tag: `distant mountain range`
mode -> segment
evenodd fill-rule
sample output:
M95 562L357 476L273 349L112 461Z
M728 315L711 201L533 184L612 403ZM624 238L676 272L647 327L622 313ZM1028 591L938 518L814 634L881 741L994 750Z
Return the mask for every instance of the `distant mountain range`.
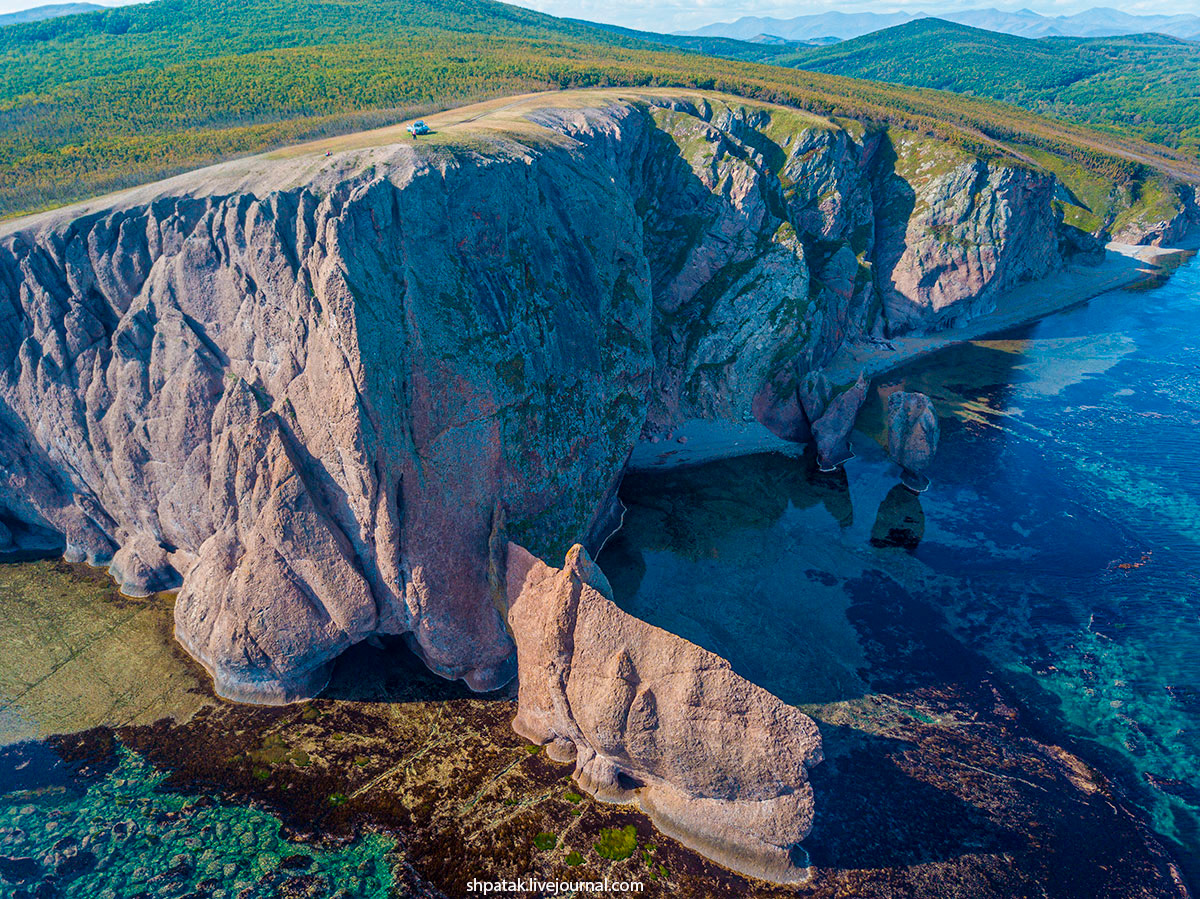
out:
M86 3L68 3L47 5L5 14L0 14L0 27L30 22L46 20L68 15L97 11L107 8L100 5Z
M846 13L836 12L800 16L787 19L764 17L744 17L730 23L718 23L696 30L682 33L690 36L725 37L747 40L760 40L765 36L791 41L809 41L828 37L850 39L922 18L933 17L992 31L1033 38L1056 36L1091 37L1116 36L1143 33L1159 33L1190 40L1200 40L1200 15L1189 14L1167 15L1134 15L1110 8L1093 8L1076 14L1063 16L1045 16L1027 9L1014 12L986 8L953 12Z

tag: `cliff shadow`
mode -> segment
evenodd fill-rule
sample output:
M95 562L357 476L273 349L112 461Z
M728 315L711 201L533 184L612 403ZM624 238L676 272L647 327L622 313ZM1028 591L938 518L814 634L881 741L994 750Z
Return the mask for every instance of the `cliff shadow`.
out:
M872 181L872 190L874 210L874 271L876 287L881 299L885 320L890 324L893 313L899 313L902 321L908 317L902 305L913 305L897 291L894 272L908 248L907 237L908 223L916 207L916 191L896 170L898 157L890 140L883 140L876 156Z
M442 702L465 699L496 701L511 701L515 696L516 681L494 692L475 693L461 681L451 681L431 672L401 637L375 636L348 649L335 662L330 681L318 698L348 702L380 703Z
M828 760L809 771L815 797L814 829L803 845L815 867L834 869L878 869L903 868L980 854L1001 855L1020 852L1028 843L1022 836L995 823L982 809L992 799L979 787L970 770L940 758L941 744L937 735L922 738L920 743L870 734L854 728L820 721L819 726Z
M800 456L770 453L720 460L684 468L628 473L620 491L626 510L623 528L608 542L597 561L611 583L616 603L627 612L725 658L737 673L792 704L838 701L862 696L863 685L856 671L863 663L857 637L846 613L850 603L841 577L830 573L822 548L801 537L814 531L840 533L853 524L853 506L846 471L820 473L812 451Z

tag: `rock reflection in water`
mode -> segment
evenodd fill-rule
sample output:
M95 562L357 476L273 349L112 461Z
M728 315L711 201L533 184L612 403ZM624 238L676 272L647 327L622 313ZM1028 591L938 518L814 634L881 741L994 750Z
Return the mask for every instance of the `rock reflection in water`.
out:
M903 484L898 484L890 490L880 505L872 531L871 545L881 548L894 547L914 551L924 536L926 522L919 496Z
M736 671L791 703L824 701L862 694L856 670L863 662L855 633L844 615L848 600L837 579L827 576L830 553L845 557L845 570L852 575L863 567L851 552L805 541L799 535L815 523L845 534L855 525L847 471L819 472L814 454L799 457L771 454L742 457L664 472L634 473L627 477L621 493L628 507L624 527L607 545L598 560L611 581L618 604L634 614L727 658ZM847 536L848 547L859 539Z

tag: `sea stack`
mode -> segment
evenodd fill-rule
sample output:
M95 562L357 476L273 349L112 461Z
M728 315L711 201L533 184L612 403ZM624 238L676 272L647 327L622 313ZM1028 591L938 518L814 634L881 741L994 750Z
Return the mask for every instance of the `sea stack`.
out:
M939 436L939 423L931 400L926 394L911 392L892 393L888 401L887 422L888 454L902 469L901 479L903 484L916 492L921 492L928 488L929 480L924 474L936 452Z
M822 471L831 471L854 456L849 443L849 436L852 431L859 412L865 400L869 383L865 375L860 373L856 383L847 390L830 400L821 415L811 426L816 444L819 466Z
M608 581L579 544L568 552L563 569L554 569L512 542L507 551L507 619L518 651L519 707L512 727L561 762L575 762L575 778L582 789L604 801L639 804L660 830L736 871L778 883L800 883L809 876L796 845L810 832L813 816L813 795L805 769L823 760L820 735L812 719L734 673L727 660L625 613L613 603Z

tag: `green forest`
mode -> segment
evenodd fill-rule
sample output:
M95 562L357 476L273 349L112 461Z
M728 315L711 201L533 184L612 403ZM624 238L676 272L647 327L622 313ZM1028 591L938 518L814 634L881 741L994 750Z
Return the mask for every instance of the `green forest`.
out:
M825 115L851 116L934 135L982 154L1034 151L1049 155L1066 171L1135 187L1155 171L1195 174L1199 167L1131 136L1068 125L990 100L705 55L732 52L735 41L705 41L701 47L667 46L665 38L592 26L486 0L246 0L160 0L154 3L0 28L0 215L10 216L145 182L219 160L307 139L385 124L472 101L519 92L591 86L677 86L721 90L798 107Z
M1051 38L1035 40L982 30L936 19L922 19L831 46L784 50L767 58L778 64L856 77L946 90L1004 101L1041 113L1162 144L1200 159L1200 44L1160 35L1097 38ZM713 48L710 52L724 53L736 48Z

